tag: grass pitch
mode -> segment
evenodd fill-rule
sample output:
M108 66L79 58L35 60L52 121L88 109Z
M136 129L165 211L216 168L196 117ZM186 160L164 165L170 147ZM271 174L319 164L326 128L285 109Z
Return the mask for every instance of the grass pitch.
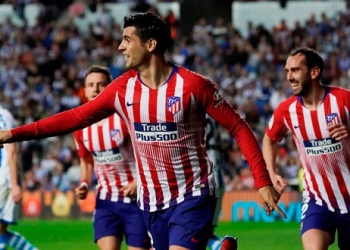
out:
M91 220L21 220L18 226L11 226L10 229L21 233L33 244L41 250L95 250L99 248L93 243L93 232ZM228 234L239 238L239 250L297 250L302 249L302 246L299 231L300 224L295 222L288 223L282 222L266 223L240 222L234 223L221 223L215 232L222 237ZM338 249L334 243L328 250ZM122 249L125 250L127 249L124 244Z

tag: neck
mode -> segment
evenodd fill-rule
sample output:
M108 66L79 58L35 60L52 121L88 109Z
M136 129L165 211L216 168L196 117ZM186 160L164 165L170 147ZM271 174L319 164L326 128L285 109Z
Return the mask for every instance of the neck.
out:
M313 85L312 88L312 89L309 94L306 95L302 97L303 103L305 107L311 110L316 110L321 104L324 98L325 92L325 87L323 86L319 83Z
M148 65L143 69L139 70L140 77L143 83L147 85L149 88L153 89L157 89L162 85L163 85L168 78L172 70L172 66L168 64L163 56L151 59L149 65Z

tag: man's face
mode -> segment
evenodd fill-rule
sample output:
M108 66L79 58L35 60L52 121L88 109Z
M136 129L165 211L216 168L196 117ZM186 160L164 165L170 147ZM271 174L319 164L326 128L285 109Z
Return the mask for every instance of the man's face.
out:
M291 84L293 95L298 96L304 96L308 94L311 90L312 84L312 79L310 71L307 67L304 55L300 54L298 54L294 56L289 56L286 62L285 68L287 75L287 79Z
M118 48L121 52L122 51L125 58L126 65L126 69L134 69L138 71L142 70L142 66L147 66L149 62L149 58L150 54L148 50L147 51L147 46L148 42L143 43L140 39L136 34L136 30L135 27L130 26L132 27L126 27L124 30L123 35L123 39L121 43Z
M85 80L85 95L88 100L91 100L95 98L98 94L104 90L109 83L108 79L104 74L95 72L93 73L88 74Z

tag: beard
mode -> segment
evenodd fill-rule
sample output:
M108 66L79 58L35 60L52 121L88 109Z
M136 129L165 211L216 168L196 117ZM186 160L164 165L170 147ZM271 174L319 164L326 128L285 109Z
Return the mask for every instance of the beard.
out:
M300 88L296 91L294 92L293 90L293 94L296 96L302 97L303 96L307 96L312 90L312 79L310 78L306 79L304 79L298 82L300 84Z

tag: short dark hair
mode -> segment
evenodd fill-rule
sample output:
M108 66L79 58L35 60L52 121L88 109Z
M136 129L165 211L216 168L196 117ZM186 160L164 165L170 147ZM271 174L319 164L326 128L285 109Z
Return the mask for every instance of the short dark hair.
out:
M85 81L88 75L92 73L100 73L106 76L108 83L112 82L112 77L108 68L104 66L96 65L94 65L90 67L86 70L84 81L85 84Z
M132 26L136 28L136 34L142 42L146 42L148 40L152 38L157 41L156 53L164 54L170 43L171 39L171 35L170 28L167 23L163 20L157 15L153 13L149 12L139 13L129 15L124 17L124 28Z
M322 75L324 70L324 63L323 59L317 51L311 48L305 47L301 47L303 48L296 48L291 51L289 56L294 56L298 54L300 54L304 55L306 63L306 66L310 69L317 67L320 69L320 72L318 77L321 78Z

